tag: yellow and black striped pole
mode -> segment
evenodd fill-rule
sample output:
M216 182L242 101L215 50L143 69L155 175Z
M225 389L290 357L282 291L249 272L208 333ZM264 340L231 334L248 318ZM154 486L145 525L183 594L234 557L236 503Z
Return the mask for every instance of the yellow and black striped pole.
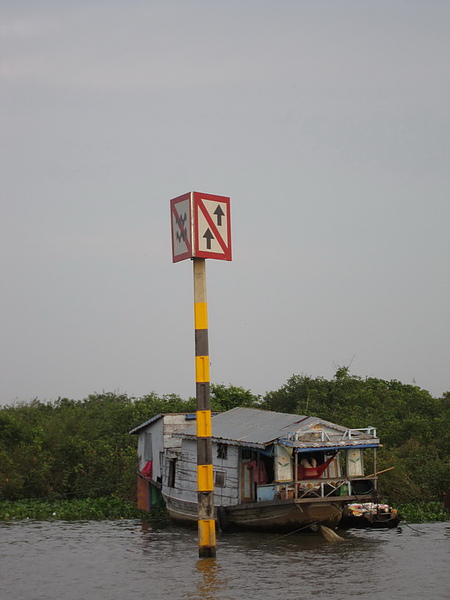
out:
M198 532L199 558L216 557L216 540L214 506L214 489L212 455L212 419L210 401L210 367L208 343L208 317L206 291L206 272L205 259L193 257L194 289L195 350L196 360L196 392L197 410L196 414L197 430L197 481L198 503Z

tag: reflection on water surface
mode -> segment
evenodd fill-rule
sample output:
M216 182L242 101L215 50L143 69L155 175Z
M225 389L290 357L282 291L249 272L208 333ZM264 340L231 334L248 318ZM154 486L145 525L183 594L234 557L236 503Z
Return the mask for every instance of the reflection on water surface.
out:
M342 600L362 595L371 600L386 599L447 600L450 583L448 572L448 549L450 538L450 523L423 524L392 530L359 530L340 532L345 541L331 544L319 535L304 535L272 536L265 534L230 534L219 536L216 559L198 560L196 532L188 529L160 528L136 521L88 522L21 522L0 523L0 580L4 598L11 600L134 600L138 597L159 600L260 600L295 600L302 598Z

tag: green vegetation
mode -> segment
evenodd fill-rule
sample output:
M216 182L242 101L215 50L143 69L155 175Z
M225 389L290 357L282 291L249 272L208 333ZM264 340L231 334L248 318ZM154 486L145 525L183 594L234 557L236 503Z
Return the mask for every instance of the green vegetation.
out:
M0 409L0 520L7 514L19 519L21 514L30 518L128 518L134 513L136 480L136 436L129 435L128 430L161 412L195 412L195 399L184 400L175 395L158 396L152 393L140 398L129 397L125 394L104 393L91 395L80 401L61 398L52 403L36 400ZM410 522L441 518L443 495L450 487L450 393L446 392L441 398L434 398L427 391L415 386L372 378L363 378L349 374L348 369L340 368L331 380L295 374L279 389L260 397L238 386L211 385L211 404L214 411L228 410L236 406L253 406L271 410L315 416L350 427L375 426L384 446L378 453L377 471L395 467L380 476L381 500L399 506Z
M133 505L118 498L89 498L85 499L44 501L46 500L30 500L0 501L0 521L28 519L39 520L106 520L129 519L140 519L164 522L166 517L164 512L152 513L150 517L147 512L139 510Z
M176 396L165 396L159 399L154 393L139 399L130 398L125 395L108 393L92 395L81 401L59 399L54 403L44 403L38 400L0 410L0 499L16 500L30 498L61 499L109 497L114 496L132 502L135 496L136 450L136 436L131 436L127 433L132 427L161 412L174 412L194 409L194 402L184 402Z
M441 502L422 502L420 503L408 503L397 507L403 519L408 523L420 523L434 521L445 521L449 519L449 515Z

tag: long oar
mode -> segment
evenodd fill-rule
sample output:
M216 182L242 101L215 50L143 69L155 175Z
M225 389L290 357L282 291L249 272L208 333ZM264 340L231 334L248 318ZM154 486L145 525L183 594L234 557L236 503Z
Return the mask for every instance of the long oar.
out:
M391 467L377 472L376 475L378 475L389 471L394 469L396 467L394 466Z

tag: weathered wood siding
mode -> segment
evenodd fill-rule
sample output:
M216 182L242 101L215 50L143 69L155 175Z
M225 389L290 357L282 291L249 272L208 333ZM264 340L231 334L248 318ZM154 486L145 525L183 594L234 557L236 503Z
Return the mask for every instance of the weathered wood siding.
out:
M162 477L164 472L165 466L163 456L163 449L176 450L181 449L182 438L173 437L173 434L186 424L186 418L184 414L168 414L155 421L139 432L138 443L138 450L139 470L142 470L147 462L144 456L145 440L146 433L151 433L152 439L152 452L153 472L152 479L156 480L158 477Z
M146 462L144 455L145 439L146 433L151 433L152 437L153 457L153 473L159 473L160 464L159 461L159 450L162 446L163 436L163 418L161 418L141 430L138 437L138 467L140 471L144 468ZM154 478L156 478L155 474Z
M164 490L168 495L173 496L181 500L193 502L197 502L197 445L196 440L181 439L182 445L180 449L172 448L166 455L163 480ZM213 442L213 466L214 472L219 471L224 473L225 483L224 487L215 486L214 493L214 505L227 505L237 503L239 496L238 446L228 446L226 459L217 457L217 444ZM168 482L169 474L169 464L171 459L176 460L175 484L173 488L166 487Z
M239 502L240 479L239 456L239 446L227 445L227 458L218 458L218 446L215 442L213 445L213 465L214 471L221 471L225 472L225 487L216 486L214 492L216 505L223 505L225 506Z
M182 439L177 437L173 437L173 434L177 432L188 423L184 414L171 414L167 415L164 415L164 434L163 445L161 442L158 447L160 449L164 448L169 449L180 449L182 444Z
M173 488L167 488L168 494L181 500L193 502L197 502L197 448L196 441L192 440L185 440L178 438L180 445L178 449L173 448L171 451L166 453L168 460L166 461L164 482L167 484L169 473L169 465L171 457L176 460L175 469L175 484Z

